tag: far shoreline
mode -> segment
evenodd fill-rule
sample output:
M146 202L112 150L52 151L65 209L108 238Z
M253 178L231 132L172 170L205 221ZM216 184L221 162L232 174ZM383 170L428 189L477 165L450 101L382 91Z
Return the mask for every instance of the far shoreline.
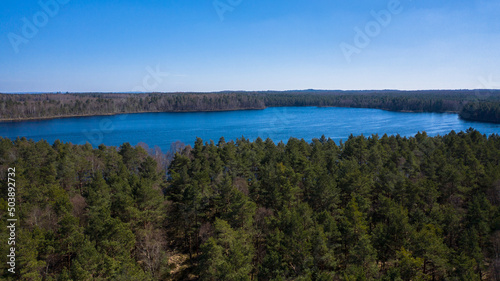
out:
M220 112L242 111L255 110L264 110L268 108L297 107L298 108L305 107L328 108L348 108L371 109L381 110L390 112L409 113L426 113L449 114L457 114L462 119L468 121L473 121L477 122L486 123L497 124L493 122L484 122L476 120L462 118L459 112L454 111L438 112L434 112L411 110L393 110L381 108L367 107L336 106L313 106L269 106L262 108L248 108L226 109L202 110L188 110L166 111L151 111L129 112L106 113L98 114L81 114L73 115L51 116L37 117L15 118L0 118L0 123L5 122L14 122L37 121L72 118L89 117L114 116L118 115L133 114L156 113L197 113Z
M328 106L268 106L270 107L258 108L246 108L232 109L228 109L200 110L190 110L168 111L151 111L131 112L109 113L95 114L73 115L54 116L38 117L16 118L0 118L0 123L6 123L10 122L14 123L18 122L35 121L40 121L60 119L74 118L95 117L114 116L119 115L134 114L157 113L198 113L221 112L243 111L260 110L264 110L270 108L297 107L296 108L308 107L325 108L347 108L370 109L383 110L383 111L403 113L426 113L449 114L456 114L461 119L465 121L474 122L493 124L498 124L500 123L463 118L460 113L455 111L435 112L422 111L400 110L393 110L380 108L368 107L350 107Z
M267 107L263 108L252 108L232 109L210 110L197 110L175 111L151 111L131 112L109 113L95 114L73 115L54 116L38 117L16 118L0 118L0 122L15 122L34 121L38 121L58 119L89 117L112 116L130 114L134 114L157 113L193 113L216 112L223 112L240 111L259 110L263 110L272 107Z
M148 93L136 94L118 93L32 94L0 94L0 122L16 122L70 118L105 116L125 114L156 113L190 113L256 110L278 107L310 107L359 108L383 110L392 112L415 113L447 113L457 114L461 120L496 124L500 124L500 90L494 91L450 90L402 91L385 90L375 91L300 90L299 90L294 91L239 92L197 93Z

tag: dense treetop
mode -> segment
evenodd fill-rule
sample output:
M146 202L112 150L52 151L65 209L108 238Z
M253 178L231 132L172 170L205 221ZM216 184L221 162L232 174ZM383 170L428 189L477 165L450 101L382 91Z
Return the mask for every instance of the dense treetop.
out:
M308 91L264 92L231 92L209 93L153 93L133 94L111 93L63 94L0 94L0 120L18 120L34 118L49 118L127 113L158 112L222 111L229 110L260 109L268 107L297 106L324 106L370 108L398 111L421 112L450 112L459 113L462 118L469 120L500 123L500 90L406 91L326 91L306 90Z
M13 277L6 272L6 255L0 256L3 280L312 280L499 280L500 274L500 136L485 136L472 129L465 132L452 132L444 136L430 137L422 132L411 138L396 136L351 136L346 142L338 144L324 137L309 142L292 138L286 143L275 143L266 139L207 142L197 139L194 146L179 149L166 171L142 148L124 144L118 148L102 146L98 148L56 142L52 145L42 141L0 139L0 228L6 228L7 167L15 167L19 218L18 241L18 274ZM7 253L6 243L0 243L0 252ZM7 232L1 231L0 240L7 241Z

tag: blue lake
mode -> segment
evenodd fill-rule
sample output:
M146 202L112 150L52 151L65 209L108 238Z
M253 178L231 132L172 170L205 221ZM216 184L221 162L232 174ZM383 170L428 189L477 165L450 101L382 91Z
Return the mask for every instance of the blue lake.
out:
M222 135L227 141L243 137L253 140L260 136L262 139L271 138L274 142L287 141L290 137L301 138L310 141L323 135L331 138L338 143L341 139L346 139L350 134L370 136L371 134L413 136L418 132L426 131L431 136L448 134L451 130L464 131L471 127L487 135L500 133L500 124L490 124L460 120L457 114L420 113L408 113L392 112L374 109L298 107L283 107L258 110L219 112L177 113L152 113L70 118L16 122L0 122L0 136L14 139L22 136L35 140L43 139L51 143L58 139L62 141L77 144L91 143L95 147L102 143L106 145L118 146L125 142L135 145L141 141L152 147L156 145L164 151L168 150L173 142L180 141L186 144L193 144L197 136L206 141L213 140L216 144Z

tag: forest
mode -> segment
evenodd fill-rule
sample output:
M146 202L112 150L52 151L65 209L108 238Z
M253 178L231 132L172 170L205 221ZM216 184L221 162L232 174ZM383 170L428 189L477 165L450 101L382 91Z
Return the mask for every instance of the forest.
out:
M166 164L152 150L126 143L118 147L79 145L67 143L0 138L0 228L7 229L7 168L15 168L17 211L17 270L15 275L6 271L7 231L0 232L0 264L2 280L500 280L500 135L485 136L472 128L464 132L452 132L443 136L429 137L424 131L412 137L390 136L351 136L344 142L337 143L323 136L310 142L292 138L285 143L262 139L226 141L222 138L217 142L197 139L193 147L177 145Z
M233 110L262 109L269 107L302 106L373 108L394 111L416 112L457 113L463 119L473 121L500 123L500 90L448 90L426 91L339 91L303 90L305 91L263 92L230 92L208 93L147 93L127 94L123 93L37 94L0 94L0 121L22 120L31 119L118 114L127 113L160 112L226 111Z

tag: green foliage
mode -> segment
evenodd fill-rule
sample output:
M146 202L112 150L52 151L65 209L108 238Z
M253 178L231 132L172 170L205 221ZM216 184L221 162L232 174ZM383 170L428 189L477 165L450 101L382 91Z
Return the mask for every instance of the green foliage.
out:
M308 142L294 139L276 144L269 139L250 141L244 138L227 142L222 138L217 145L197 139L194 147L186 147L175 155L166 175L147 151L124 143L120 148L79 146L57 142L53 145L21 139L14 141L0 138L0 167L15 166L19 200L23 207L19 209L18 254L19 270L15 280L361 280L495 280L498 276L498 257L500 253L500 139L499 135L485 136L471 129L466 131L432 138L421 132L412 138L393 136L351 137L339 146L325 137ZM5 173L1 176L0 227L6 228ZM1 268L6 269L5 257L0 257ZM5 240L6 234L0 231L0 238ZM14 277L3 273L3 279Z
M460 117L469 120L498 123L500 123L500 104L492 102L474 102L466 104L460 113Z
M468 120L500 123L500 90L451 90L429 91L327 91L306 90L308 91L264 92L231 92L209 93L150 93L134 94L112 93L46 94L0 94L0 119L7 120L13 120L37 118L51 118L65 116L79 116L149 112L180 112L261 109L268 107L301 106L372 108L394 111L415 112L452 112L459 113L461 118Z
M214 236L210 238L202 246L202 254L200 258L200 274L201 280L250 280L250 273L252 269L251 263L253 255L253 246L244 230L233 230L229 224L223 220L217 219L214 224Z
M165 267L165 259L155 263L156 267L148 266L166 251L166 237L162 235L155 235L160 250L147 257L140 256L138 249L151 249L151 243L145 242L144 233L140 226L146 221L151 224L150 231L156 233L162 233L165 218L164 199L159 187L163 182L163 176L156 172L156 163L145 155L143 149L124 146L124 151L103 147L92 149L89 145L79 146L57 142L52 146L43 141L37 143L23 139L18 139L13 142L0 138L0 167L16 167L17 213L19 217L17 233L17 280L149 280ZM2 204L1 212L2 222L6 220L6 204ZM3 269L2 277L9 278L7 271ZM6 190L6 180L2 180L2 190ZM129 187L131 182L134 188Z

